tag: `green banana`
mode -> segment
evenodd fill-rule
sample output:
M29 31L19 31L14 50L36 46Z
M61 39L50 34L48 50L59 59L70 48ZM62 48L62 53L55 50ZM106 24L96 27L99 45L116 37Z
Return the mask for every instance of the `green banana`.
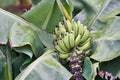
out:
M63 25L62 25L61 21L59 24L59 29L62 35L63 34L66 32L65 26Z
M80 28L76 22L77 26L77 30L76 28L77 35L81 35L79 31Z
M75 42L75 46L76 46L80 43L81 35L80 34L76 37Z
M55 33L53 33L53 39L56 40L57 40L57 37Z
M61 49L59 45L55 42L54 41L55 46L54 46L57 51L61 53L67 53Z
M82 27L84 28L84 31L88 29L87 28L86 26Z
M73 48L74 46L74 32L72 31L69 35L69 40L70 48Z
M77 21L77 24L79 28L79 32L78 33L82 35L83 35L84 30L83 26L84 25L79 22L81 21Z
M58 27L56 27L55 29L55 33L58 37L61 33Z
M67 20L65 25L66 29L69 33L72 31L72 25L70 21L68 20Z
M91 48L91 43L89 42L84 45L80 47L77 46L78 51L79 50L83 50L85 51L89 50L90 46Z
M67 32L64 36L63 41L65 45L67 48L68 49L70 49L69 38L69 34Z
M73 53L71 52L68 53L70 56L65 60L68 61L72 58L70 57L73 57Z
M89 37L90 34L91 33L87 30L86 29L81 39L80 43L82 43L86 41Z
M85 33L87 29L87 27L85 26L83 26L83 33Z
M89 42L91 42L91 38L89 38L84 42L79 44L78 46L82 46Z
M65 45L63 41L63 39L61 40L56 41L58 42L58 46L65 52L69 52L69 51Z
M78 27L76 23L77 22L73 22L72 27L73 32L74 30L74 32L75 39L78 33L78 29L77 31L78 28L76 27Z
M60 59L66 59L71 55L69 53L63 54L61 53L58 55Z
M58 37L57 35L57 40L59 40L63 38L64 37L61 33Z

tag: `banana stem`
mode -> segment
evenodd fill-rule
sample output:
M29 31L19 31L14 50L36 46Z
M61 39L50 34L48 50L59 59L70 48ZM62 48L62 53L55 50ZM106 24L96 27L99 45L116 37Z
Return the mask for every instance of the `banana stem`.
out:
M58 5L63 14L67 19L67 20L72 21L72 19L70 15L69 15L67 11L64 7L60 0L57 0Z
M13 80L13 76L12 67L11 57L9 44L6 45L6 50L7 62L5 72L5 80Z

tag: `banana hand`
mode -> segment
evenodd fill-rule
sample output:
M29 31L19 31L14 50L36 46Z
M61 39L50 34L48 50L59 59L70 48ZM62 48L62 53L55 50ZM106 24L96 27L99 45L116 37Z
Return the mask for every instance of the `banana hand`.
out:
M91 33L87 30L86 29L81 39L80 43L82 43L86 41L89 37L90 34Z
M75 46L76 46L80 43L81 35L80 34L76 37L75 42Z
M90 42L86 43L84 46L80 47L77 47L78 50L82 50L86 51L89 50L89 49L91 46Z
M59 24L59 29L61 34L65 34L66 30L64 25L62 25L61 21Z
M78 27L76 22L73 22L72 25L72 29L74 32L74 36L76 39L78 32L78 28L76 27Z
M59 40L58 41L58 46L65 52L69 52L69 51L65 45L63 41L63 39Z
M72 30L72 23L71 25L70 21L67 20L65 24L66 30L70 33Z
M78 46L82 46L89 42L91 42L91 38L89 38L84 42L79 44Z
M58 37L61 33L58 27L56 27L55 29L55 33Z
M60 57L58 58L65 59L69 58L70 54L69 53L63 54L60 53L58 56Z
M83 24L80 23L80 21L77 21L77 24L79 28L79 30L78 34L79 34L83 35L84 31Z
M55 46L54 46L57 51L64 54L65 52L66 54L66 52L62 50L60 46L55 42L54 41Z
M75 35L74 37L74 32L71 32L69 35L69 40L70 48L73 48L75 44L74 45L75 40L74 39Z
M69 33L66 33L64 36L63 41L65 45L67 48L68 49L70 49L69 38Z

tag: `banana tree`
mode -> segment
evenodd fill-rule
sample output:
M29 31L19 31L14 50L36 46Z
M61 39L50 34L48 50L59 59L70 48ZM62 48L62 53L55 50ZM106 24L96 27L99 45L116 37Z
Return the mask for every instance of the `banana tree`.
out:
M120 43L120 39L119 33L120 27L120 16L119 18L120 10L120 0L79 0L81 1L75 0L80 4L81 10L77 15L73 16L72 14L77 14L74 11L74 5L72 0L33 0L34 6L29 10L19 17L13 14L2 9L0 9L0 79L3 80L119 80L120 74L120 48L119 50Z

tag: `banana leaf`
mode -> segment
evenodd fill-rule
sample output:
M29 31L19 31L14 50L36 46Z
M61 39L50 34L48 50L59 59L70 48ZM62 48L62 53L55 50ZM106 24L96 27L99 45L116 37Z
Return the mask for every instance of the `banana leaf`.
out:
M33 25L29 23L21 18L14 15L8 12L1 9L0 10L0 46L4 54L5 52L6 54L6 50L6 49L1 47L8 44L9 42L10 49L10 57L12 57L8 62L6 60L6 69L4 65L4 67L6 76L9 76L7 77L9 78L5 77L9 80L13 79L8 77L10 77L9 74L13 75L12 74L12 71L10 74L9 71L11 70L9 65L7 64L13 65L14 69L15 68L13 72L15 71L14 75L12 76L16 77L20 72L21 71L32 61L35 60L32 58L38 58L41 54L42 56L43 50L46 46L47 47L53 48L52 40L52 38L53 40L52 35L50 35L46 33L46 36L46 37L42 37L43 33L42 32L44 31L42 31ZM50 40L49 42L48 40L48 45L46 41L46 45L45 45L42 43L44 39L45 38L46 38ZM11 51L11 50L13 51L14 50L17 54L17 56L11 56L12 55L14 54ZM4 55L8 57L6 59L9 59L9 56L7 56L8 55L7 54ZM25 56L22 56L22 58L19 58L21 54ZM3 60L1 60L0 63L2 63L1 61ZM0 73L1 75L3 72ZM16 57L16 59L13 58ZM20 66L15 66L18 65ZM49 36L48 38L47 36L48 36ZM10 64L9 62L10 61ZM17 63L18 62L20 63Z
M53 32L56 25L58 25L59 21L63 19L64 16L63 16L61 11L60 10L58 5L57 4L56 0L41 0L39 3L30 10L28 11L24 14L23 13L23 18L37 26L39 28L48 32ZM73 8L72 1L70 0L61 0L61 1L66 9L69 15L71 15L73 10Z
M72 76L72 74L63 66L61 64L58 60L57 53L56 53L52 50L46 50L44 54L40 57L37 59L32 63L23 71L17 76L15 80L49 80L47 79L52 80L69 80Z
M6 79L4 77L5 72L4 74L5 68L6 63L5 56L1 50L0 51L0 76L1 80L2 80Z

